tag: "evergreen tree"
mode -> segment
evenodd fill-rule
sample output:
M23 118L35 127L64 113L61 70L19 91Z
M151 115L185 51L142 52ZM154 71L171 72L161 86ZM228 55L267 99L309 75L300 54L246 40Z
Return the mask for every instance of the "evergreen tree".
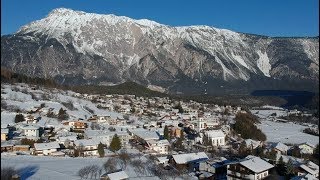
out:
M179 101L178 105L175 106L174 109L178 109L179 111L179 113L183 113L184 111L182 107L180 102Z
M116 151L117 151L121 149L121 143L120 139L116 133L113 137L113 138L110 144L110 147L109 147L111 151L115 152Z
M185 131L181 130L180 137L183 141L185 137L184 136L184 132Z
M293 150L292 151L292 156L296 157L301 158L301 155L300 150L298 146L294 146Z
M212 144L210 141L210 140L206 133L203 133L203 145L207 146L211 146Z
M262 147L258 147L254 150L254 154L255 156L264 157L264 148Z
M98 146L98 152L100 157L104 157L105 154L104 149L104 145L100 142Z
M279 175L280 175L284 176L286 173L286 169L285 164L283 160L282 156L280 156L277 166L276 165Z
M277 153L274 148L273 150L272 148L271 152L268 153L268 158L275 161L277 157Z
M240 156L247 156L248 155L247 150L247 148L245 142L243 141L240 145L238 153Z
M23 115L24 114L17 114L15 117L15 123L21 122L25 121L25 119Z
M165 125L164 130L164 139L170 140L169 139L169 130L167 126L168 125Z
M317 144L315 149L313 153L314 158L319 159L319 144Z
M62 109L64 108L60 108L58 115L58 119L61 120L66 120L70 117L69 116L66 112L67 111Z

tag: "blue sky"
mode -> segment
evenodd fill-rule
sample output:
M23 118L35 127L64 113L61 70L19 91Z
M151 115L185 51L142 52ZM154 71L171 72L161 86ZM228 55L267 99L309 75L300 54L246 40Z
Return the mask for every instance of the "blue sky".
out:
M161 0L157 1L149 0L44 0L1 0L1 34L11 34L18 30L21 26L38 19L44 18L52 9L62 7L89 12L104 14L112 14L130 17L136 19L148 19L156 21L163 24L174 26L199 25L205 25L228 29L235 31L272 36L318 36L319 32L319 0L203 0L199 1L177 0Z

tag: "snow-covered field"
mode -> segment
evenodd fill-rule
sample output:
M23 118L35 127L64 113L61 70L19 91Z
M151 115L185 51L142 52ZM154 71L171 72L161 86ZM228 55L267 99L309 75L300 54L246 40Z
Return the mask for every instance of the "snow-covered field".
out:
M290 123L283 123L264 120L262 120L260 125L259 123L258 126L267 136L267 141L274 142L278 142L296 144L302 143L304 142L308 142L315 145L319 143L319 137L317 136L310 135L302 132L303 128L304 129L308 127L288 122Z
M275 117L286 116L287 116L287 112L285 110L275 109L260 109L258 110L251 110L251 113L259 117L259 118L263 118L263 119L267 118L271 116L271 114L275 114L274 113L276 114Z
M1 162L2 166L11 166L20 171L21 180L29 179L27 180L78 180L81 178L77 174L79 169L86 166L91 165L97 165L101 167L108 159L108 158L87 157L83 158L59 157L42 157L25 155L21 156L5 155L1 154ZM143 179L147 180L156 179L160 179L157 177L139 177L135 172L133 166L129 166L124 170L128 175L131 179ZM104 170L101 172L104 173Z

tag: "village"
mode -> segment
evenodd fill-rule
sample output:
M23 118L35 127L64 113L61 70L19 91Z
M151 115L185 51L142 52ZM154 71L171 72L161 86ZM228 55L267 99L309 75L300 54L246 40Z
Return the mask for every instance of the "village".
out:
M137 157L144 157L146 161L145 165L154 168L153 174L161 179L177 177L204 179L276 179L281 176L288 176L297 179L317 179L319 175L319 168L317 159L319 155L319 145L306 139L300 143L290 143L268 140L259 128L249 135L241 131L253 124L252 120L274 122L289 123L279 117L286 115L298 115L312 116L312 114L295 110L288 110L264 106L250 110L239 106L204 104L193 101L185 101L172 99L168 97L138 97L134 95L96 95L68 92L64 95L57 95L51 98L49 93L40 92L24 84L18 84L14 86L2 86L1 95L1 118L5 117L7 121L1 121L1 156L37 156L81 158L109 158L109 164L105 165L105 173L100 172L98 179L131 179L130 175L126 171L126 167L120 164L130 164L143 169L143 163L138 161ZM79 172L75 172L82 178L89 178L89 172L83 172L79 166ZM314 124L306 124L306 128L313 129L319 135L318 126ZM119 166L111 167L113 157L117 159ZM58 96L64 96L63 102L55 102ZM272 110L280 111L276 116ZM239 124L242 120L249 123ZM57 94L64 93L56 89ZM140 173L142 178L144 173Z

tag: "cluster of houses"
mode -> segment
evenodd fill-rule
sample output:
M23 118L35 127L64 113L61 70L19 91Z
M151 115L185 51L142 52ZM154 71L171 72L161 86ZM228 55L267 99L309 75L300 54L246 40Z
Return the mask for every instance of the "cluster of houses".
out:
M223 106L203 104L192 101L188 102L179 101L179 106L184 110L175 109L177 104L168 98L152 98L136 97L132 95L109 95L105 96L76 94L74 95L96 102L99 107L126 115L133 115L128 117L122 116L113 117L109 114L93 115L85 119L74 119L61 121L60 125L50 125L42 123L43 117L29 114L24 116L25 122L18 123L1 127L1 152L14 152L18 154L29 154L37 156L99 156L98 149L99 143L108 148L116 134L120 140L122 149L131 149L135 148L143 152L157 157L157 162L166 166L170 165L175 168L192 172L197 172L200 179L220 178L237 179L262 179L269 177L270 171L275 165L265 159L251 155L241 159L229 159L222 157L215 157L209 158L207 153L208 147L205 143L209 143L211 147L229 149L244 142L246 147L253 150L267 144L267 150L274 149L277 153L277 159L282 156L288 160L288 152L294 148L279 142L270 144L250 139L237 139L232 137L230 125L234 118L236 113L247 113L239 107ZM307 176L318 177L319 166L310 161L296 161L297 176ZM312 154L316 147L308 142L298 145L301 154ZM182 145L186 146L185 150L177 152L172 145L176 140L182 138ZM168 128L169 138L165 138L164 129ZM124 172L113 172L117 174Z

